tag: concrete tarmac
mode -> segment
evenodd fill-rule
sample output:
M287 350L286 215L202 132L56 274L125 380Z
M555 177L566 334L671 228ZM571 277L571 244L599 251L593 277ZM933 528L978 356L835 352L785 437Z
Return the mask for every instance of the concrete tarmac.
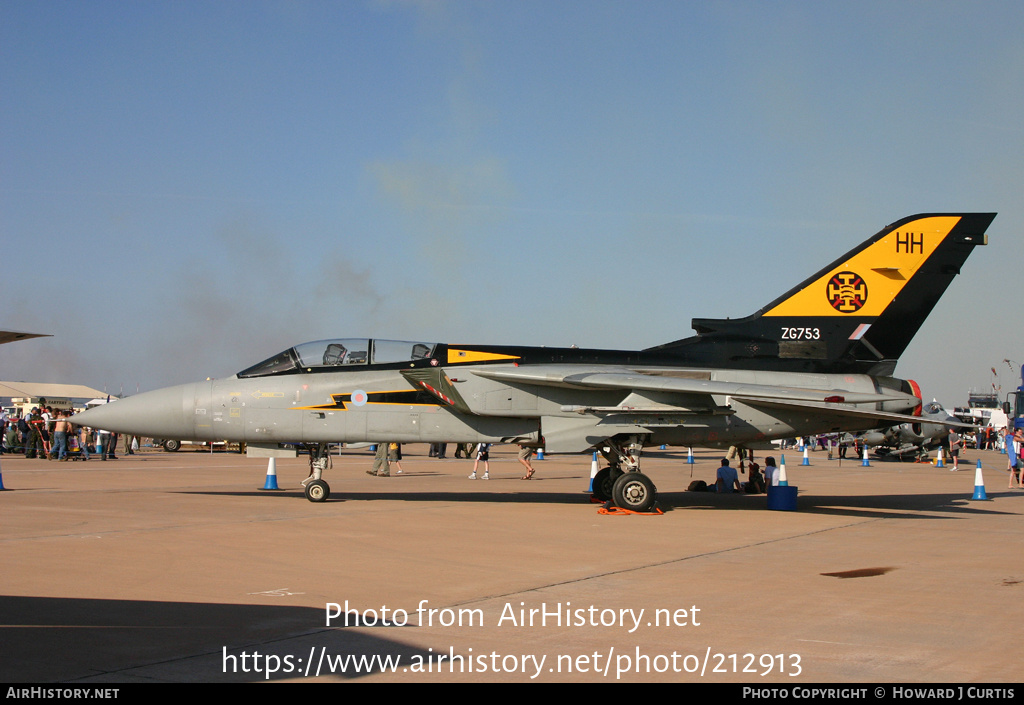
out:
M363 682L629 682L668 681L798 685L810 683L1019 682L1024 588L1024 490L1007 490L1006 458L998 453L969 451L958 472L910 463L827 459L824 452L810 452L810 467L796 451L785 454L790 484L799 487L798 511L768 511L765 497L685 492L693 478L712 482L721 452L698 449L692 467L683 449L647 452L642 466L659 488L661 516L607 516L587 500L591 456L556 456L535 462L536 478L525 482L512 445L493 450L489 481L467 479L473 461L427 458L425 445L407 445L401 476L369 477L370 453L344 450L325 476L333 491L327 503L308 503L298 485L308 472L306 458L277 461L279 491L263 491L267 462L229 453L149 451L112 461L52 462L1 455L0 536L0 680L10 683L214 682L344 680ZM979 456L988 501L972 500ZM330 603L352 611L326 624Z

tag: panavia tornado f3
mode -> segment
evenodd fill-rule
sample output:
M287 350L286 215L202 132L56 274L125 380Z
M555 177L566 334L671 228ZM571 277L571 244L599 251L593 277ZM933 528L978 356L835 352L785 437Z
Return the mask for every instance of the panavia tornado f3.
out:
M548 453L582 453L598 449L608 463L594 480L595 495L640 512L653 506L657 488L640 470L641 449L651 445L764 447L774 439L841 431L853 432L919 421L922 394L916 383L891 377L898 359L976 245L984 245L994 213L917 214L894 223L750 316L736 319L693 319L696 335L639 351L461 344L350 338L302 343L227 378L182 385L144 393L78 414L76 422L116 432L195 441L225 440L246 443L250 455L266 457L308 446L313 470L304 487L309 501L325 501L331 490L321 476L327 466L329 443L434 442L517 443L542 448Z

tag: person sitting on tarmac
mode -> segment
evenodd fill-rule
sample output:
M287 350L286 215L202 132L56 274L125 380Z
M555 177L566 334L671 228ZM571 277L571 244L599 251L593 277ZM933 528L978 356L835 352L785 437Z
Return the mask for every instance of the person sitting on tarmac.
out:
M735 469L731 467L728 459L723 458L716 474L716 492L723 493L742 492L742 488L739 483L737 473Z
M748 482L744 483L744 491L749 494L759 494L765 492L765 482L760 470L760 466L756 462L752 462L750 466L749 478Z

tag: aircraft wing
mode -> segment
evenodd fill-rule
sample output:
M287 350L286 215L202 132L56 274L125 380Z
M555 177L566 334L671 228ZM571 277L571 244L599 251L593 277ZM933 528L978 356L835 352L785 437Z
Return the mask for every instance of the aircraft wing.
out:
M0 344L3 344L26 339L41 337L52 337L52 334L42 334L4 330L0 330Z
M804 410L810 410L820 415L830 416L836 418L865 418L902 423L924 423L967 428L974 428L974 426L957 421L943 421L928 419L917 416L857 407L851 407L841 403L824 402L820 403L796 400L746 397L742 395L733 395L734 399L755 406Z
M822 403L826 402L852 404L875 403L907 399L905 394L885 394L809 389L772 385L714 381L710 379L646 374L625 368L609 371L607 367L599 371L587 370L567 371L564 367L544 366L531 366L527 368L489 368L472 371L475 375L505 383L592 389L610 389L711 396L727 396L744 401L761 401ZM694 370L695 375L706 377L708 372ZM920 417L911 417L918 421Z
M581 396L592 401L561 406L562 416L542 416L541 425L547 448L555 452L580 452L611 436L654 432L667 427L698 429L710 441L719 440L725 426L713 419L735 415L742 406L757 408L769 417L778 416L778 410L786 410L789 417L815 418L820 428L867 428L899 422L921 422L921 418L903 413L921 403L919 398L901 391L869 389L862 391L804 388L785 384L791 377L778 375L779 384L770 384L771 374L767 374L756 383L712 380L710 370L613 367L594 367L583 365L532 365L519 367L486 367L472 370L472 374L513 387L545 397L536 387L551 387L581 391L621 392L622 396L615 402L616 395ZM564 416L575 411L578 417ZM565 393L551 396L567 398ZM878 411L887 406L893 411Z

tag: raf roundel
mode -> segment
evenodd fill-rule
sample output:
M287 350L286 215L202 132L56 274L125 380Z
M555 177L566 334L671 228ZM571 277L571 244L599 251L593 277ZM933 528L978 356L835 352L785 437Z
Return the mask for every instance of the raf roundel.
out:
M829 281L826 288L826 296L831 306L837 311L844 313L853 313L860 310L866 304L868 293L866 284L862 277L853 272L846 271L835 274Z
M361 406L367 403L368 399L368 396L366 392L362 390L354 390L351 394L351 403L356 406Z

